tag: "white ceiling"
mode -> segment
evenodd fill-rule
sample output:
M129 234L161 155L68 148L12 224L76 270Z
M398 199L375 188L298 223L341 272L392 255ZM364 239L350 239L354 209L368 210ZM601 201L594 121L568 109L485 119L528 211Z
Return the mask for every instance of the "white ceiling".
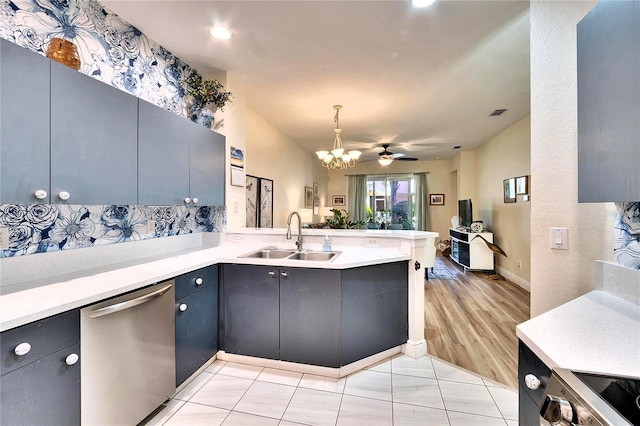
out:
M341 103L340 123L346 149L361 149L370 158L376 157L382 143L391 143L390 150L423 160L452 157L456 152L453 147L460 144L462 150L473 150L529 113L529 1L439 1L425 9L412 9L409 0L375 1L292 1L202 1L102 0L103 4L204 75L225 69L246 88L248 106L286 134L312 151L326 149L332 144L335 126L333 105ZM214 40L207 31L214 22L227 25L233 32L232 40L224 42ZM508 109L501 117L489 117L489 113L500 108Z

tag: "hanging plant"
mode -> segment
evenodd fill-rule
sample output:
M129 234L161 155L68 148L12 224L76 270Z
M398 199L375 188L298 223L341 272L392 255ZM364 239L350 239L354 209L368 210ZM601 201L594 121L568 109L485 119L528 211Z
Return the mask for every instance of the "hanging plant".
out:
M223 111L226 103L231 101L232 93L224 90L224 86L217 80L203 80L202 76L197 71L192 70L188 77L183 80L186 92L188 96L192 97L195 102L197 107L202 108L209 104L215 105L219 109Z

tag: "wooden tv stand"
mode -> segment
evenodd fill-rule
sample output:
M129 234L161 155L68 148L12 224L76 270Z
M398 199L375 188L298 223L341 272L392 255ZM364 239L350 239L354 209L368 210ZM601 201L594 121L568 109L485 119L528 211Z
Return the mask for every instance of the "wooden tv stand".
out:
M465 270L494 270L494 253L487 246L481 238L473 238L479 235L489 242L493 244L493 233L487 232L474 233L462 228L450 228L449 233L451 240L451 251L450 258L462 266Z

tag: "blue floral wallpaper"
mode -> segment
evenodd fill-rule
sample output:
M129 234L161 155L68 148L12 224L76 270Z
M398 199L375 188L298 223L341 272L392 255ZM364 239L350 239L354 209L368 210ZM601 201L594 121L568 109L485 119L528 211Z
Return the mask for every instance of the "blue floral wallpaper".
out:
M615 221L615 231L614 254L617 263L626 267L640 270L640 202L625 202L616 204L617 213Z
M60 37L70 40L77 46L82 65L79 71L94 78L184 117L192 118L181 82L191 71L190 67L126 22L94 0L0 0L0 37L45 56L51 38ZM0 226L8 227L9 249L0 251L0 258L71 249L201 232L220 232L226 227L226 210L224 206L185 207L181 206L61 205L48 205L44 204L22 205L0 204ZM202 117L206 126L213 117Z
M0 257L10 257L38 253L87 247L202 232L221 232L226 225L226 207L147 206L109 205L59 205L39 204L25 205L5 204L0 206L0 226L6 226L9 230L9 249L0 251Z
M1 0L0 5L0 37L45 56L51 38L59 37L71 40L77 46L82 65L80 71L99 80L182 116L188 117L183 100L184 90L180 81L192 70L189 66L126 22L94 0Z

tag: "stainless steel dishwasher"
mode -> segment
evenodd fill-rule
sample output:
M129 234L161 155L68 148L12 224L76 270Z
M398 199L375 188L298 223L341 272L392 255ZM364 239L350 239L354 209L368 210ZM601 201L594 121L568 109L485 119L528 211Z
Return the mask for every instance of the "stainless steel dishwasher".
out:
M81 372L81 419L83 425L136 425L175 393L175 356L174 281L170 280L81 309L81 358L83 362Z

